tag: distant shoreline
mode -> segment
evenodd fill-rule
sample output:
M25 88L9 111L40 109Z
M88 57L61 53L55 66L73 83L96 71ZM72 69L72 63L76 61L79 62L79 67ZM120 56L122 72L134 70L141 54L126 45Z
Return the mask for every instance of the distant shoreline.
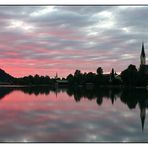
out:
M33 87L49 87L53 88L54 87L55 89L56 87L52 85L46 85L48 84L42 85L22 85L8 84L10 85L5 84L1 84L0 87L11 88L18 88ZM147 89L147 86L143 86L139 87L133 86L129 87L131 86L123 86L125 85L121 86L122 85L118 86L97 86L96 88L114 88L127 89ZM62 86L58 86L57 88L62 88ZM67 87L64 87L65 88L68 88L70 86L65 86ZM94 86L94 87L90 89L92 89L96 87ZM79 84L77 87L79 88Z
M12 85L14 84L10 85L11 84L7 85L5 83L4 85L0 85L0 87L9 87L13 88L26 87L30 87L43 86L50 87L52 86L46 85L14 85L16 84Z

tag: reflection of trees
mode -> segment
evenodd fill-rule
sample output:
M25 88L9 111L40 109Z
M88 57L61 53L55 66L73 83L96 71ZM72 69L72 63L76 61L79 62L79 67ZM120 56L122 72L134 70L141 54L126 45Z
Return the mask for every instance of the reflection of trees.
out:
M45 87L41 86L43 87L29 87L13 88L1 87L0 90L0 98L2 98L14 90L19 90L23 91L23 92L31 95L33 94L37 95L42 94L49 95L51 91L57 94L61 92L65 92L66 91L69 96L73 96L76 102L81 101L82 98L90 100L95 99L97 104L100 105L103 103L103 99L110 99L112 103L113 104L117 98L120 98L123 103L127 104L127 105L130 109L134 109L138 103L139 105L139 107L147 107L148 97L148 91L143 89L123 89L123 90L116 88L113 89L109 88L101 88L87 89L82 87L72 88L70 87L66 89L57 89L49 87Z
M134 109L135 108L137 104L141 104L141 106L144 106L145 102L148 98L148 94L147 90L141 89L126 89L124 90L123 91L121 97L121 101L126 104L127 104L127 105L130 109Z
M134 109L136 106L138 102L138 96L135 92L134 90L123 90L121 97L122 98L120 98L123 103L127 104L127 105L130 109Z
M99 96L98 96L96 100L96 101L98 105L102 105L103 101L103 97Z
M108 98L113 105L117 98L121 100L121 102L127 105L129 109L133 109L136 108L137 104L139 106L141 122L142 127L142 131L144 130L144 126L146 114L146 109L148 106L148 91L143 89L131 89L107 88L100 88L88 89L81 87L77 87L72 88L70 87L66 89L57 89L49 87L41 87L37 86L39 87L28 87L14 88L10 88L4 87L0 88L0 99L1 99L14 90L18 90L31 95L33 94L37 96L38 95L49 95L51 91L57 94L61 92L67 92L68 95L73 97L77 103L78 102L82 100L80 99L96 100L96 102L99 106L103 104L103 101Z
M96 99L96 103L99 105L102 105L104 99L110 99L113 105L117 98L120 98L121 102L125 103L128 107L130 109L134 109L138 103L140 111L140 117L141 121L142 131L144 130L144 126L146 114L146 109L148 106L148 91L143 89L122 89L124 90L116 89L102 88L89 90L77 88L78 89L69 89L67 90L67 94L71 96L73 95L76 101L80 101L82 97L83 98L86 98L90 100L92 99Z
M56 95L57 94L64 91L64 89L56 89L51 87L43 86L34 86L32 87L27 87L17 88L17 90L20 90L25 93L32 95L33 94L37 96L38 95L43 95L41 94L49 95L51 91L52 93L53 91Z
M33 94L37 95L42 94L48 95L50 92L51 91L55 92L55 90L50 89L52 88L44 87L16 87L18 88L12 87L0 87L0 99L4 98L4 97L15 90L19 90L25 93L32 95Z
M102 105L104 99L109 99L112 103L113 105L117 98L118 98L124 103L128 106L129 109L133 109L136 107L137 103L141 109L146 108L147 108L148 100L148 91L143 89L124 89L122 90L118 88L101 88L87 89L82 87L72 88L70 87L66 89L57 89L49 87L41 87L37 86L39 87L28 87L14 88L10 88L4 87L0 88L0 99L1 99L6 95L13 91L14 90L19 90L25 93L32 95L32 94L37 95L41 94L48 95L51 93L49 92L55 92L53 93L57 94L61 92L65 92L66 91L69 96L73 96L76 102L81 101L82 98L90 100L95 99L96 99L96 103L99 105Z
M74 98L76 101L77 102L81 100L81 98L86 98L90 100L94 99L95 97L96 99L95 92L94 94L93 90L87 91L85 89L81 88L68 88L67 90L67 94L70 96L74 96Z
M51 90L47 87L22 87L24 88L19 88L19 90L24 91L22 92L32 95L30 94L35 94L36 96L40 94L43 94L48 95L49 94Z
M13 88L11 88L1 87L0 90L0 99L3 99L6 95L10 94L13 90Z
M120 89L115 89L115 88L111 90L112 89L106 88L100 88L88 89L90 90L83 88L69 88L67 89L67 93L70 97L71 96L73 95L75 100L76 100L76 102L81 100L83 98L90 99L88 100L96 99L97 104L100 105L103 103L103 99L110 99L112 103L113 101L114 103L114 99L116 99L116 95L119 95L120 91Z
M113 105L115 101L118 98L124 103L128 106L129 109L134 109L138 103L140 106L141 107L145 107L147 103L146 104L146 99L148 103L148 91L143 89L124 89L122 90L118 88L96 88L88 90L84 88L68 88L67 90L67 94L70 96L74 96L75 101L77 102L81 100L83 98L90 99L88 100L96 99L96 103L99 105L101 105L102 104L104 99L110 99Z

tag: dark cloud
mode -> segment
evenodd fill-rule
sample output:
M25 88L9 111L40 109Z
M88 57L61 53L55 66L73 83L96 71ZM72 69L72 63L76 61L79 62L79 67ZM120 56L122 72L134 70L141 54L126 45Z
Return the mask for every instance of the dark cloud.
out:
M136 60L139 56L141 48L141 42L144 41L146 49L148 45L147 40L147 16L148 6L141 7L133 6L0 6L0 45L1 59L23 59L21 60L30 59L35 60L34 66L41 65L50 61L48 59L61 61L56 65L60 65L62 61L66 60L70 62L74 60L80 60L82 64L89 60L87 71L89 68L96 71L97 65L102 64L106 72L110 71L109 67L115 67L116 71L121 71L130 64L140 64ZM72 63L73 67L77 68L82 67L76 62L77 66ZM123 61L120 67L114 64ZM89 67L90 63L94 66ZM111 61L109 66L108 61ZM56 52L56 54L52 53Z
M82 15L94 15L92 14L96 13L106 10L112 9L114 7L108 6L99 6L95 5L97 6L67 6L69 7L65 6L58 6L57 9L62 11L65 10L63 11L68 11L69 12L70 11L81 14Z

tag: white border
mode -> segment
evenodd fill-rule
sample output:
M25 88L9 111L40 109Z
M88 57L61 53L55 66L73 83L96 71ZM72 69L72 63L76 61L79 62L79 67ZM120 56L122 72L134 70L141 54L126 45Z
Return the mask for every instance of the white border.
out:
M65 4L72 5L97 5L95 4L104 5L141 5L148 4L148 1L146 0L8 0L10 1L6 0L0 0L0 4L3 5L45 5L43 4L60 5L64 4L67 5Z
M46 4L51 5L148 5L148 1L146 0L8 0L0 0L0 5L48 5ZM109 143L107 144L98 144L100 143L94 144L79 144L75 143L67 144L60 144L62 143L56 144L50 144L52 143L44 144L38 144L40 143L34 144L29 144L25 145L21 143L22 144L15 144L11 143L9 144L7 143L3 144L1 143L0 145L7 148L9 147L22 148L28 147L28 146L32 148L32 147L39 148L42 146L46 147L44 148L49 148L49 146L63 148L70 148L68 147L75 148L76 146L79 147L83 147L88 148L92 147L94 148L98 148L98 145L102 147L107 147L118 148L120 145L120 148L129 147L133 146L134 148L138 148L141 144L122 144L124 143L116 144ZM144 148L148 147L147 146L142 144L142 146Z

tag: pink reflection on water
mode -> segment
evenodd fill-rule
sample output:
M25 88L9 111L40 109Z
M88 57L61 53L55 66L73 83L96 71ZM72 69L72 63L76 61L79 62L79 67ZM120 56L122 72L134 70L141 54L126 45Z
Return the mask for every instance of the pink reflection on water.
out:
M81 122L89 119L88 115L82 117L79 113L80 109L83 113L84 112L91 108L87 106L83 106L83 103L79 102L81 103L76 104L73 98L74 97L70 97L64 93L59 93L57 97L55 93L49 93L51 94L47 96L45 95L40 95L38 96L25 94L19 91L15 91L10 94L6 96L1 100L0 105L0 115L1 119L3 119L0 123L0 130L2 133L2 135L0 135L0 141L3 141L3 139L7 139L8 137L8 141L19 141L19 135L23 137L26 137L26 133L28 138L29 136L31 141L35 140L34 139L38 141L56 141L56 139L61 140L68 140L70 136L69 133L71 130L75 130L75 128L70 129L65 126L69 125L74 123L75 119L80 121ZM63 135L63 132L66 131L66 129L68 133ZM54 133L50 132L50 131L54 130ZM77 130L79 130L79 127L77 127ZM11 132L11 134L8 133Z
M76 103L73 97L68 96L65 92L61 92L56 95L56 94L52 92L48 95L38 95L38 96L26 94L20 91L13 91L13 92L4 97L0 102L0 118L3 120L0 120L0 141L10 141L14 142L15 141L22 142L26 141L35 142L77 142L114 141L121 141L129 134L129 130L133 131L129 138L136 136L137 132L134 127L140 122L136 120L139 118L139 113L135 114L135 111L131 112L117 99L113 107L110 99L104 99L102 105L98 106L95 99L91 100L85 99L87 98L82 98L80 102ZM126 114L128 117L123 116Z

